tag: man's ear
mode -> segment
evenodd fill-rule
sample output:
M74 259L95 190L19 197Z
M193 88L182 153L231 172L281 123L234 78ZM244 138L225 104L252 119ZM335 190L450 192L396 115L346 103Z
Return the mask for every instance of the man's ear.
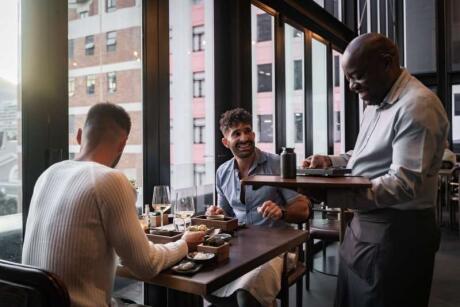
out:
M118 153L120 153L120 155L123 151L126 145L127 141L128 138L126 137L124 137L120 142L118 145L118 149L117 147Z
M77 132L76 138L78 145L81 145L82 135L82 130L80 127Z
M227 148L229 148L228 141L224 136L221 140L223 145Z
M392 68L393 62L393 58L391 54L383 54L382 57L383 63L385 67L386 70L388 70Z

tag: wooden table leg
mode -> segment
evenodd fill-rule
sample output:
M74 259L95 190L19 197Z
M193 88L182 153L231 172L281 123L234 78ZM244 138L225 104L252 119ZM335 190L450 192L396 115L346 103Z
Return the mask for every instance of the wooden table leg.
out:
M168 307L182 306L185 307L203 307L203 298L200 296L179 291L170 289L168 289L167 293L168 303Z
M167 307L167 288L150 284L148 283L144 283L144 304L146 305L158 307Z

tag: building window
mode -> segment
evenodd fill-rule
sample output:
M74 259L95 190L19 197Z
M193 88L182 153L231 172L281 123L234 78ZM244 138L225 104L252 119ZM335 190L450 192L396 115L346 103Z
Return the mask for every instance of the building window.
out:
M86 77L86 84L87 94L89 95L93 95L95 93L96 77L95 75L90 75Z
M73 58L74 54L74 41L73 39L69 39L68 42L68 56L69 58Z
M257 92L271 92L272 90L272 64L270 63L268 64L263 64L257 65Z
M294 60L294 90L301 90L303 87L303 81L302 64L302 60Z
M68 121L69 127L69 134L74 134L76 130L75 127L75 115L71 114L69 114L69 123Z
M200 97L204 97L204 87L205 83L204 72L194 72L193 75L193 97L196 98Z
M334 56L334 72L336 72L334 75L334 87L340 87L340 56L336 55L338 56Z
M259 135L259 142L268 143L274 142L273 141L273 117L270 113L270 115L258 115Z
M295 142L298 143L303 143L303 134L304 130L303 125L303 113L294 113L295 132Z
M205 165L203 164L193 164L194 178L194 186L201 186L204 184L205 174L206 174L205 169Z
M69 78L68 89L69 97L74 95L75 93L75 79L73 78Z
M80 19L87 18L89 16L89 12L87 11L82 11L78 14L80 15Z
M116 31L106 32L106 48L107 52L111 52L116 51L117 39L117 33Z
M455 104L454 112L455 116L460 116L460 94L454 94L454 106Z
M294 38L302 38L303 36L303 31L299 30L294 28L292 32Z
M257 40L258 42L269 41L272 39L271 28L271 16L267 13L263 13L265 14L261 14L257 15Z
M94 35L90 35L85 37L85 55L94 55L95 46L94 39Z
M194 144L204 144L205 122L205 118L194 118L193 121L193 125L194 137L193 142L194 140Z
M204 26L202 25L198 26L194 26L193 29L192 34L193 32L193 51L195 52L199 51L203 51L204 49L205 42L204 37Z
M111 93L115 93L117 89L117 82L116 73L114 72L110 72L107 74L108 88L108 92Z
M116 0L107 0L106 3L106 10L107 12L111 12L115 10L116 10Z

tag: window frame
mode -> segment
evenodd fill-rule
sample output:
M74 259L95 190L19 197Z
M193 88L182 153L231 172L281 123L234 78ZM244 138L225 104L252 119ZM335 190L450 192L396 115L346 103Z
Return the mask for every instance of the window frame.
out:
M95 52L95 35L87 35L89 36L85 36L85 56L93 56Z

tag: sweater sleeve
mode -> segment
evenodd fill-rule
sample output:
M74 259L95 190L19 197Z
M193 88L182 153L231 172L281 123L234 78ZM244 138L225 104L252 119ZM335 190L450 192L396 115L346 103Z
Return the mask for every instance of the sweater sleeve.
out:
M139 223L135 208L135 194L133 189L124 174L117 172L106 173L98 182L96 186L96 192L103 228L109 245L112 246L120 258L122 263L133 273L137 276L144 279L151 278L161 271L177 262L187 254L187 245L185 241L181 240L172 243L164 244L153 244L149 242Z

